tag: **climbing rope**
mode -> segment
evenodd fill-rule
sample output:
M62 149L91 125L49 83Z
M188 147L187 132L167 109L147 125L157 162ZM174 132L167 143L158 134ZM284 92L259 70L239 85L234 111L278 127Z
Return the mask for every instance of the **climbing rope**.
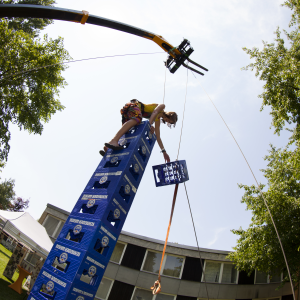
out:
M184 181L184 185L186 194L189 207L191 217L194 231L197 245L199 257L202 270L203 274L203 277L205 285L207 295L207 299L209 300L209 297L208 290L206 282L205 273L203 266L201 255L201 254L198 241L195 227L193 217L192 212L188 195L185 182ZM199 288L200 290L200 287Z
M287 269L289 277L294 300L296 300L295 295L294 288L292 282L292 280L289 267L285 253L282 243L281 239L276 226L272 215L266 200L264 196L257 180L242 150L234 136L221 114L214 103L211 99L206 91L200 83L200 85L206 94L216 110L224 123L235 142L241 153L248 167L252 174L255 181L260 194L263 199L271 219L273 225L275 229L276 233L283 255Z
M176 184L175 187L172 205L168 228L163 251L158 274L158 279L151 288L153 290L152 292L153 294L157 294L160 292L161 288L160 284L161 278L161 270L164 257L167 244L170 230L171 225L172 221L173 215L174 210L177 196L178 186L180 184Z
M163 262L168 239L174 211L176 200L178 188L178 184L176 184L174 192L170 218L167 232L163 251L158 274L158 280L155 281L153 286L151 288L153 295L160 293L161 289L161 270ZM200 249L199 246L195 227L193 217L189 200L186 187L185 182L184 183L185 189L189 207L192 221L196 240L197 244L199 257L205 285L207 295L207 299L209 300L209 297L207 285L205 277L205 272L203 266ZM177 158L176 160L178 160L179 153L180 149L183 126L187 96L188 74L188 70L187 68L187 72L186 89L184 106L181 131L179 144Z
M165 61L165 74L164 87L163 101L163 105L164 104L165 96L165 90L166 80L166 76L167 66Z
M179 143L177 158L176 160L178 160L179 153L180 149L181 141L183 126L185 111L186 101L187 97L187 93L188 77L188 70L187 68L187 72L186 87L185 99L184 106L183 115L182 122L181 131ZM188 66L188 63L187 64Z
M52 64L35 68L23 71L8 75L3 78L0 79L0 81L14 76L19 75L30 72L45 68L51 67L53 66L71 63L83 61L93 60L97 59L110 58L128 56L146 55L157 54L161 54L166 52L154 52L152 53L140 53L116 55L106 56L90 58L76 60L72 60L59 63Z

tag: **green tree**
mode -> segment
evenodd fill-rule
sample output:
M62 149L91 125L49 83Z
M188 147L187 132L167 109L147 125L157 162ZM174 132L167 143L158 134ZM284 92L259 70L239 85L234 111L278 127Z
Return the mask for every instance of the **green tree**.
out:
M3 210L9 210L11 202L14 198L15 194L14 189L14 180L10 179L8 180L4 180L4 181L0 183L0 209Z
M300 253L298 250L300 243L300 175L299 171L300 165L300 152L299 147L292 151L285 149L277 149L272 146L269 154L265 158L268 162L267 168L263 170L264 175L268 182L268 189L263 193L273 217L284 248L295 287L298 285L300 278L299 268L300 262ZM234 261L238 268L250 272L256 269L270 274L275 271L285 271L286 267L283 255L271 219L264 202L256 186L248 186L240 184L239 187L244 189L245 193L241 201L247 205L247 210L251 210L253 214L251 224L247 230L240 229L231 231L240 236L236 247L234 247L235 252L229 253L229 258ZM284 281L290 281L286 273L285 275ZM261 184L260 188L263 190L265 186Z
M66 60L70 59L69 53L64 48L62 38L50 39L45 34L43 38L38 37L39 30L49 24L49 20L37 19L33 19L25 20L21 18L13 18L11 19L1 19L0 24L0 137L0 160L6 160L10 149L9 143L11 136L9 128L9 124L17 124L20 129L26 130L30 133L41 134L43 130L43 124L48 122L53 114L64 109L64 107L58 99L59 89L67 85L61 74L67 67L61 63ZM41 1L19 1L19 3L28 4L50 4L54 2L47 0ZM6 4L17 1L1 1ZM51 65L51 67L43 68L40 67Z
M25 19L27 18L4 18L9 21L9 29L20 30L33 35L36 36L38 35L40 30L44 29L45 27L53 22L54 21L50 19L34 18ZM55 0L0 0L0 4L21 4L34 5L53 6L54 3L55 5Z
M244 68L246 70L250 69L256 71L255 75L261 80L265 82L263 92L259 97L263 99L261 110L266 106L271 106L272 125L275 129L275 133L279 135L281 130L285 127L287 122L293 129L292 141L300 140L300 50L300 4L299 0L289 0L284 2L283 6L289 7L292 11L292 17L289 25L292 29L289 33L284 29L284 35L289 44L287 48L284 38L283 38L279 29L277 27L275 43L268 43L263 41L264 48L261 51L257 48L250 49L242 48L255 61Z
M292 15L290 24L291 32L284 31L285 37L289 43L287 48L279 30L277 27L275 43L263 42L264 46L261 51L257 48L243 50L255 61L243 69L250 69L256 71L255 75L265 82L263 92L260 96L263 100L261 110L266 106L271 106L272 125L275 129L275 133L279 135L281 131L288 123L293 132L290 143L295 149L290 151L288 147L282 150L271 146L269 153L265 158L268 162L267 168L263 172L268 182L266 186L259 185L267 202L280 236L290 269L293 283L297 289L300 278L299 266L300 262L300 254L298 250L300 238L300 175L299 171L300 163L300 55L300 0L286 0L283 5L291 9ZM270 274L284 271L284 281L289 281L286 266L280 245L272 222L263 199L257 187L240 184L239 187L246 190L241 202L247 204L247 209L252 211L252 221L247 230L240 229L231 231L239 237L236 248L234 247L235 252L229 253L229 258L236 264L238 269L250 272L256 270Z

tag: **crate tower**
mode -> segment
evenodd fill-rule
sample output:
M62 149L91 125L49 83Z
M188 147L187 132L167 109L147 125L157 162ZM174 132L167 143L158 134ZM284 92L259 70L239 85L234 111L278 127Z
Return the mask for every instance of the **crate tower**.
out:
M155 135L150 133L150 125L148 121L144 121L139 125L132 128L119 142L125 148L119 151L108 150L93 174L63 227L39 274L28 298L30 300L43 300L47 299L64 300L93 300L103 276L135 196L148 162L156 140Z

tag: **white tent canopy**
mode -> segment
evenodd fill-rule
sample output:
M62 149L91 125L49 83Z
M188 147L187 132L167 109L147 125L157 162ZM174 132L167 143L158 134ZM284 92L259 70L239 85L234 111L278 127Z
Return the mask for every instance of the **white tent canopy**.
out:
M37 252L44 257L46 257L52 248L53 244L48 235L44 227L32 217L29 213L25 212L13 212L0 210L0 217L5 223L3 230L15 238L22 243L28 246L33 250Z

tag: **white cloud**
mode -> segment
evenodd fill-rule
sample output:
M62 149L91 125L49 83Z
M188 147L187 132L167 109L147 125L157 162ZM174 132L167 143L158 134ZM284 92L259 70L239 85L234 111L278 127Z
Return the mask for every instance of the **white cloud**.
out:
M227 227L219 227L221 228L216 228L214 231L214 236L212 240L208 242L208 247L210 247L215 244L218 240L220 236L224 231L228 229Z

